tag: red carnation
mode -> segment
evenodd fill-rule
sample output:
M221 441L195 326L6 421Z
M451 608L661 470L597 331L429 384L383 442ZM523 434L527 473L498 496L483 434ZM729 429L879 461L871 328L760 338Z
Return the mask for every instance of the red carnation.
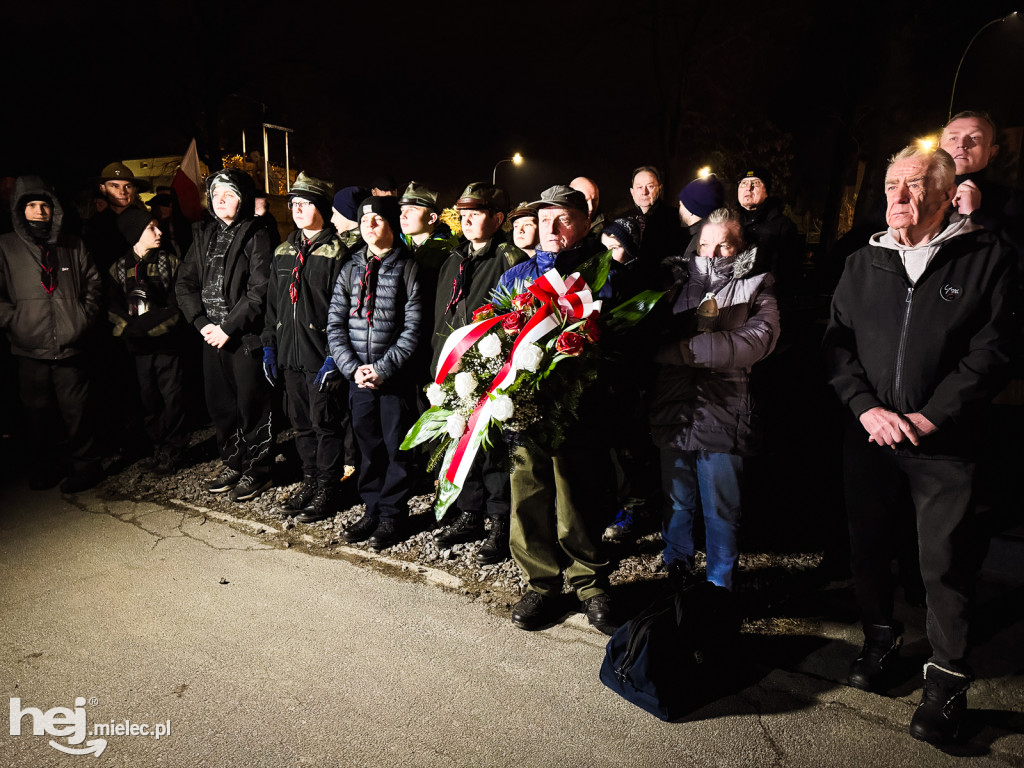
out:
M489 303L480 307L474 311L472 319L475 322L488 319L494 316L494 308L492 304Z
M560 334L556 341L555 347L557 352L567 355L574 356L578 356L583 351L584 339L580 334L566 331Z
M508 335L512 337L516 336L522 329L526 322L526 316L521 312L515 311L506 315L502 322L503 328Z

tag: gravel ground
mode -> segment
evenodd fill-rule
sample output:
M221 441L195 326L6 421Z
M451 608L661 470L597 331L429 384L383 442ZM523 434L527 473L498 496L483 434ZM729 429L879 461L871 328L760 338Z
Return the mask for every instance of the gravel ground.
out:
M338 557L419 579L427 568L443 571L461 580L461 592L493 606L498 612L508 612L521 595L526 584L513 560L482 567L474 560L481 541L440 549L433 538L436 531L431 494L411 498L408 539L380 553L389 559L409 566L396 568L371 557L360 558L359 551L371 552L365 544L344 545L341 533L362 515L365 507L358 500L353 476L342 483L351 502L332 520L303 525L282 514L283 504L299 484L300 472L295 461L290 429L278 437L280 451L274 471L276 487L247 503L232 502L226 494L210 494L204 485L223 468L213 448L212 427L195 431L184 468L168 478L141 471L135 463L121 468L113 467L98 491L111 498L158 501L177 504L190 515L203 516L207 510L244 521L247 531L257 530L283 547L303 547L314 555ZM784 553L748 552L741 555L736 590L753 609L745 609L747 631L770 634L793 634L805 631L807 620L773 615L806 582L821 583L813 574L821 563L821 553ZM608 545L614 568L609 577L614 592L628 597L620 603L635 606L631 612L639 610L653 596L664 591L666 574L661 557L662 544L654 521L647 521L648 532L632 544ZM703 553L698 553L698 567L703 568Z

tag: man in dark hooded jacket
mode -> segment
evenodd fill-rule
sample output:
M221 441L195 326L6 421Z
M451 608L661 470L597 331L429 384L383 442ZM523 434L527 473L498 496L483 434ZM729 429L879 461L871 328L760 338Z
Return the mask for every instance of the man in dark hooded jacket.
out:
M225 468L206 488L211 493L230 492L233 501L249 501L270 487L273 438L271 428L271 391L263 376L261 339L271 256L266 229L254 221L254 183L246 173L235 169L225 169L212 174L207 181L209 204L215 220L194 227L193 243L181 266L176 290L179 306L186 319L204 338L203 366L206 403L216 429L217 445Z
M52 414L57 409L69 442L71 473L60 487L63 493L74 493L92 487L103 477L87 416L88 380L82 337L99 315L101 284L98 272L81 241L62 232L63 211L58 200L38 176L17 178L12 199L13 232L0 236L0 327L8 331L12 353L17 361L19 394L25 409L31 462L30 487L38 490L53 487L63 474L61 463L51 450L58 437L52 431Z

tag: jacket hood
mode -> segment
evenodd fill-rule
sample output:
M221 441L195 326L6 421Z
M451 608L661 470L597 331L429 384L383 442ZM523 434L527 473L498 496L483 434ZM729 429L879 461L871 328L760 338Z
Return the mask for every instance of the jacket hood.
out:
M55 243L58 239L62 225L64 215L60 202L43 180L37 176L22 176L15 179L14 192L11 198L11 208L13 228L26 243L35 244L26 222L24 210L28 200L33 197L42 197L47 199L52 208L51 229L48 243Z
M225 184L239 189L241 201L235 222L251 219L255 217L255 198L256 190L254 180L246 172L233 168L227 168L215 172L209 175L206 181L207 199L211 215L217 218L209 204L212 195L213 185L218 184Z
M909 246L899 243L896 239L891 228L872 236L869 241L871 245L898 251L909 251L926 248L935 248L955 237L985 229L981 225L975 224L969 217L953 212L941 232L924 245L914 246Z

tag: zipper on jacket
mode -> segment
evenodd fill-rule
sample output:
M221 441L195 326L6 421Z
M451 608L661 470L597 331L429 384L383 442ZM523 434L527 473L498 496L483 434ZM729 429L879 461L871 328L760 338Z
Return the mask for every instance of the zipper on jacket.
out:
M905 303L905 307L897 352L894 383L894 404L901 410L905 409L903 401L903 367L905 360L906 348L914 287L908 285Z

